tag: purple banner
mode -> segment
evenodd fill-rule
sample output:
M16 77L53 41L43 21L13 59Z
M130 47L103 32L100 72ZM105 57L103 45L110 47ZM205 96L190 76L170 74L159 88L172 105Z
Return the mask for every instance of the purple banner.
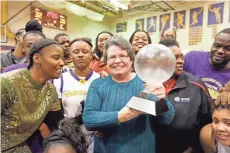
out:
M202 26L203 24L203 7L197 7L199 8L190 9L190 23L189 21L190 27L195 27Z
M170 28L170 13L168 14L160 15L160 31L163 31Z
M213 4L208 6L208 25L219 24L223 23L223 17L224 7L224 3L219 3L217 4Z

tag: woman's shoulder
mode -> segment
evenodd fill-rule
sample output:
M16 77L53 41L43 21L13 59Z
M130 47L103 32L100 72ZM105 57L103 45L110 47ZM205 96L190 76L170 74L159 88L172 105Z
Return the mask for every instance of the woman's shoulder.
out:
M207 125L202 128L200 132L200 143L201 143L204 150L206 152L214 153L215 147L216 149L215 144L214 137L212 128L212 124L211 123Z
M102 86L110 84L111 76L106 76L108 77L100 78L100 77L95 79L92 83L93 86Z

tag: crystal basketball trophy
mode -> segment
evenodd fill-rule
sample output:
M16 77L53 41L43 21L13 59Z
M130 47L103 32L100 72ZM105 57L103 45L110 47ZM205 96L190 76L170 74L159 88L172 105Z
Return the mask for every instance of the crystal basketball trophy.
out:
M145 46L144 46L137 54L135 58L134 65L134 66L136 73L142 81L146 82L146 84L158 86L172 77L176 67L176 60L174 55L171 50L167 47L163 45L159 44L150 44ZM146 113L156 116L168 111L168 108L165 100L160 100L155 96L149 93L150 88L146 88L141 92L139 97L132 97L126 106Z

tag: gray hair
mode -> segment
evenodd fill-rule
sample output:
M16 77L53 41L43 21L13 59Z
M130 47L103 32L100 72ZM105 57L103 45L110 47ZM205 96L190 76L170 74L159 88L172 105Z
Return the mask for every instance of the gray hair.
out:
M130 57L131 61L134 61L135 55L135 53L133 49L131 44L128 42L130 41L128 41L121 36L116 35L114 36L113 36L109 39L106 41L104 49L105 49L104 54L103 52L104 62L105 63L107 64L108 56L108 48L112 46L116 46L121 48L122 49L126 50L129 57Z

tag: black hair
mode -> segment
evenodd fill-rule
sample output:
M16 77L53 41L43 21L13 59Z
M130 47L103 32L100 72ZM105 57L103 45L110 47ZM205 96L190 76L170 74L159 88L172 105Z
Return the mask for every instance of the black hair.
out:
M62 36L65 36L70 37L65 33L61 33L57 34L54 38L54 40L58 42L58 38Z
M32 20L29 21L29 23L28 21L25 27L26 32L33 30L34 31L40 31L42 34L42 29L43 29L41 24L35 19Z
M130 43L132 44L134 37L137 32L143 32L147 35L148 41L149 44L153 43L152 42L150 37L148 33L149 32L147 32L143 30L137 30L133 32L129 40Z
M161 34L161 39L163 37L164 33L168 30L172 30L175 34L175 40L177 35L177 34L175 29L169 29L171 28L164 30Z
M30 69L33 65L33 58L34 54L39 53L42 49L47 47L48 46L52 45L53 44L57 45L61 47L56 41L52 39L49 39L45 38L47 39L42 39L37 41L31 46L29 56L29 64L27 68L28 69Z
M102 56L102 55L98 48L98 39L101 34L106 33L110 35L111 36L113 36L113 34L107 31L103 31L99 33L96 38L95 44L95 48L93 52L97 55L100 60Z
M27 33L23 36L23 40L24 40L26 36L31 34L32 35L38 35L42 37L42 38L46 38L46 37L42 32L34 30L33 30L26 32Z
M179 44L176 40L171 38L167 38L167 39L160 40L159 44L160 44L164 45L168 47L177 46L179 49Z
M69 45L70 47L74 42L78 41L82 41L86 43L92 48L93 46L89 38L77 38L73 40L72 40Z
M227 28L220 31L220 32L216 34L216 36L221 33L225 33L230 34L230 28Z
M55 147L55 145L68 145L72 147L76 152L77 153L87 153L87 151L88 145L84 135L80 127L75 120L76 119L64 119L60 121L58 130L52 132L51 135L46 138L43 142L43 147L45 151L48 150L49 147Z

